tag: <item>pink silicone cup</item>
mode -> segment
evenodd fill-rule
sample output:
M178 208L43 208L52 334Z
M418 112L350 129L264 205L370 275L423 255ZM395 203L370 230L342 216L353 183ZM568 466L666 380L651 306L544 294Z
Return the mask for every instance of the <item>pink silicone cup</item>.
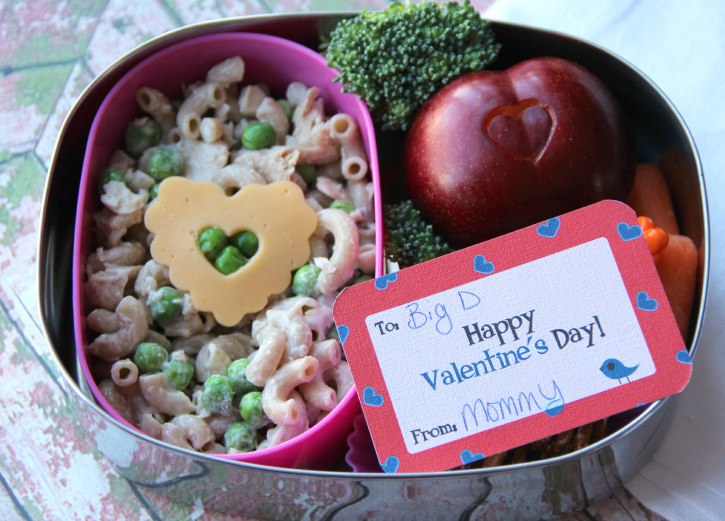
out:
M364 414L360 413L353 421L353 431L348 436L347 441L349 449L345 456L345 461L350 465L354 472L361 473L382 473L383 471L380 465L372 439L365 419Z
M125 127L134 118L142 114L135 100L135 93L142 85L158 89L173 100L182 97L181 85L204 79L207 71L216 64L228 58L239 55L245 62L245 75L243 83L266 83L277 97L283 97L289 83L296 81L319 88L329 114L340 112L348 113L359 125L368 155L374 188L376 231L376 276L382 275L383 257L381 222L382 215L378 163L374 129L367 107L355 95L342 93L341 86L333 81L338 72L327 67L325 59L317 53L296 43L272 36L250 33L228 33L195 38L172 46L144 60L127 73L108 94L94 119L85 153L78 202L74 242L73 303L76 348L83 374L98 404L116 420L133 429L110 405L100 392L91 374L85 350L89 342L89 333L84 320L88 312L84 287L86 258L91 251L93 242L93 213L100 208L97 184L99 174L106 166L113 152L122 146ZM268 466L292 468L327 469L347 451L346 437L352 430L353 419L362 412L354 387L332 413L308 431L284 444L266 450L236 455L222 455L218 457Z

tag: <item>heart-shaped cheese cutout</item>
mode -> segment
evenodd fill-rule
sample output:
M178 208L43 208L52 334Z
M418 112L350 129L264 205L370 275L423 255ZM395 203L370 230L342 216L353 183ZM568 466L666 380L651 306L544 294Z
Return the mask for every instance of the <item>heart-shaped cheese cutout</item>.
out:
M302 190L293 182L279 182L268 185L249 185L230 197L225 195L221 187L212 182L194 181L181 177L171 177L161 183L156 201L148 207L145 217L145 225L155 236L151 245L151 256L158 262L169 267L169 277L174 286L190 293L195 309L213 313L216 321L225 326L232 326L238 323L245 314L262 310L271 295L284 291L291 283L291 272L307 262L310 255L309 238L317 227L317 218L313 209L305 202ZM246 265L230 275L221 274L204 256L197 243L198 233L211 226L216 226L229 236L240 230L250 230L258 236L259 249Z
M539 100L533 99L525 99L515 104L501 106L491 111L484 121L484 129L486 134L497 147L506 152L524 160L535 162L543 155L553 135L555 127L555 116L551 108Z

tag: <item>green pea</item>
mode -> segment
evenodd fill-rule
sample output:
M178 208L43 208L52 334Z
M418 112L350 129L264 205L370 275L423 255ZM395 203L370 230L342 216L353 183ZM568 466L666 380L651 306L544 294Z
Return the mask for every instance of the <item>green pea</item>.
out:
M306 164L297 164L295 167L296 172L298 173L307 184L313 183L316 179L318 175L318 170L314 165Z
M222 230L216 227L210 227L203 230L199 235L197 242L202 252L208 260L213 262L227 245L228 244L226 235Z
M239 250L240 253L248 259L254 256L258 249L259 245L257 236L252 231L241 231L232 235L229 240L230 244Z
M312 296L315 294L315 290L321 270L313 265L304 265L295 274L293 280L293 290L296 295L301 295Z
M248 259L243 256L234 246L226 246L217 257L214 263L215 268L220 272L226 275L228 275L235 272L246 264Z
M184 390L189 384L193 375L194 370L192 365L189 361L185 362L177 360L172 360L163 370L163 372L170 384L177 390Z
M168 352L163 347L158 344L149 342L139 344L133 358L135 364L141 372L152 372L160 370L163 363L167 360Z
M247 126L242 133L242 143L245 148L252 149L260 149L272 147L276 142L276 133L273 127L268 122L256 122Z
M232 404L234 396L234 391L228 378L220 375L213 375L205 382L203 391L201 397L204 408L210 412L216 414L227 415L232 408Z
M181 314L183 303L183 295L177 290L168 286L164 286L152 294L152 298L149 297L148 308L153 318L163 321L168 321L173 320Z
M154 200L158 195L158 191L160 183L157 183L153 185L149 191L149 201Z
M342 210L349 214L353 212L355 209L354 205L348 201L336 199L330 204L330 208L334 208Z
M251 362L247 359L240 359L231 363L228 370L228 377L234 391L237 396L241 396L253 391L258 391L261 389L249 381L246 376L246 368Z
M149 161L148 167L149 175L158 182L172 176L177 176L181 173L184 163L183 155L176 149L171 147L158 150L153 154Z
M101 194L105 194L105 185L110 182L114 181L121 182L125 182L125 177L122 171L118 169L114 168L108 168L103 171L100 175L99 180L99 190Z
M256 429L262 426L267 421L267 417L262 407L262 392L250 392L242 397L239 407L240 412L244 420L248 423L251 428Z
M287 99L281 99L277 101L278 105L282 108L286 115L289 123L293 122L292 121L292 117L294 112L294 108L291 104Z
M156 121L150 118L143 118L133 121L127 128L125 134L126 149L129 154L134 157L138 157L147 149L157 145L161 139L161 127Z
M243 422L237 422L231 424L228 428L224 436L224 444L227 449L233 448L240 451L245 452L254 450L257 446L257 433Z

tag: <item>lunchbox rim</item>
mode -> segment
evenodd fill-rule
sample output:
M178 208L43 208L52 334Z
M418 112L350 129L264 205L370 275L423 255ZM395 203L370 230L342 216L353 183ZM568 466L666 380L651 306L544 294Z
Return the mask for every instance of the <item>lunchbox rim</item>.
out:
M601 440L578 451L548 459L498 467L438 472L399 474L339 472L326 470L322 471L274 467L222 459L201 453L193 453L164 443L129 429L115 420L84 393L76 379L71 376L61 359L51 337L45 309L43 274L46 268L44 258L39 255L36 270L38 307L43 335L51 348L50 353L61 374L64 385L116 426L142 440L154 443L160 448L172 451L181 456L206 461L229 463L240 467L291 475L323 478L370 479L387 479L404 478L405 480L490 475L550 466L598 452L636 429L654 415L671 397L651 403L635 418L615 432ZM236 30L251 23L277 20L299 20L342 19L357 16L357 11L316 12L264 14L215 20L180 27L151 39L136 47L112 63L96 76L82 92L66 115L57 138L49 164L40 212L41 220L37 251L41 252L47 240L45 224L49 217L47 210L51 185L57 174L58 155L71 122L92 95L106 81L122 68L121 76L149 55L187 38ZM706 314L710 265L710 229L708 203L701 161L692 134L680 113L661 89L634 65L606 48L574 36L527 25L491 20L494 33L499 25L546 33L580 44L585 44L608 55L637 74L647 85L659 95L672 112L684 133L691 152L694 157L703 217L703 257L701 295L696 303L700 310L695 321L688 346L691 358L694 362L701 336L703 322Z

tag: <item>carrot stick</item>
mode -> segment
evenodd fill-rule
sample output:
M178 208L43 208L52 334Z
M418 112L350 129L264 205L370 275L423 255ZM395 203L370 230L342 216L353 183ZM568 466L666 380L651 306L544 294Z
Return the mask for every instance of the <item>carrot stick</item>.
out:
M656 227L661 228L671 235L679 234L679 227L677 223L672 200L667 182L659 168L655 165L649 164L638 164L636 172L634 187L627 203L639 215L645 215L652 219Z
M687 338L688 327L696 289L696 276L698 265L698 251L692 240L685 236L671 234L668 246L659 255L659 261L657 265L657 269L667 296L683 338Z

